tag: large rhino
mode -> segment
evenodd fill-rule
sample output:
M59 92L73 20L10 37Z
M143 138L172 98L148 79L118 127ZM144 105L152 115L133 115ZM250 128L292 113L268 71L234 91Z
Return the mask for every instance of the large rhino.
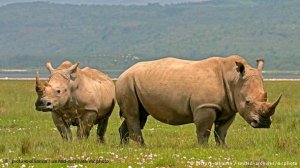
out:
M120 75L116 83L116 97L120 107L120 113L125 119L119 129L121 141L121 144L128 142L128 137L138 142L143 146L144 142L141 130L144 126L149 115L162 122L173 125L179 125L193 123L196 125L196 131L199 144L207 144L213 123L215 138L217 144L225 144L225 138L228 128L232 123L237 112L254 128L269 128L271 123L270 117L274 114L276 107L280 100L281 96L273 103L267 103L267 94L264 89L263 84L262 72L264 60L257 60L258 65L257 69L252 67L240 56L235 55L224 58L214 57L199 61L191 61L172 58L166 58L158 60L138 63L133 66Z
M46 65L51 74L49 80L43 84L40 82L39 75L36 76L36 90L38 97L35 104L36 110L46 112L51 110L53 120L63 139L68 140L72 139L72 136L70 128L71 125L77 126L77 136L79 139L88 137L91 129L93 125L98 124L97 133L99 141L102 143L104 142L104 135L106 131L108 120L113 110L115 103L115 87L113 82L109 77L95 69L86 67L82 69L78 68L79 63L73 64L69 61L65 61L56 69L54 69L49 61Z

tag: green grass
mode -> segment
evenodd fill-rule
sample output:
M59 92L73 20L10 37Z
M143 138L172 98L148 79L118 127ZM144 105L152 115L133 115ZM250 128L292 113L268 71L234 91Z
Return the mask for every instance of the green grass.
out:
M253 164L271 163L272 164L291 164L292 162L300 164L300 130L299 126L300 120L300 82L265 82L265 86L270 100L272 101L282 92L283 97L273 118L273 122L270 129L253 129L238 115L228 132L227 141L228 148L216 147L213 136L211 136L208 147L200 147L197 143L194 124L190 124L181 126L172 126L161 123L150 117L143 132L147 146L144 149L131 141L129 145L123 148L119 147L119 139L118 128L122 121L118 115L118 108L117 106L110 119L106 136L107 144L103 145L98 144L96 138L96 127L94 127L88 140L84 141L77 140L75 136L74 140L70 142L63 142L52 121L50 113L44 113L35 111L34 103L36 99L36 95L34 89L34 81L0 81L0 167L7 165L11 167L19 167L23 164L27 167L31 166L38 167L66 167L74 165L85 167L126 167L130 166L135 167L193 167L213 163L218 167L222 167L216 164L228 164L223 167L233 164L231 167L248 167L241 165L246 163ZM18 160L25 161L47 161L74 161L75 163L11 163ZM107 162L109 163L83 163L88 161ZM71 130L75 133L75 127Z

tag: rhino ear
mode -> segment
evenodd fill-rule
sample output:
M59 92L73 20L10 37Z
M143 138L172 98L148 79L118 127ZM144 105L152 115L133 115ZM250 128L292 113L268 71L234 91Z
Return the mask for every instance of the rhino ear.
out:
M79 62L77 62L77 63L68 68L67 70L69 74L72 78L75 78L76 76L76 72L79 65Z
M77 69L78 65L79 67L79 62L77 62L77 63L73 65L67 69L69 73L70 74L75 73Z
M264 59L261 58L256 60L257 64L257 69L261 72L262 72L264 65Z
M238 72L242 75L244 75L245 71L245 65L243 63L239 62L235 62L237 66L237 69L236 67L237 72Z

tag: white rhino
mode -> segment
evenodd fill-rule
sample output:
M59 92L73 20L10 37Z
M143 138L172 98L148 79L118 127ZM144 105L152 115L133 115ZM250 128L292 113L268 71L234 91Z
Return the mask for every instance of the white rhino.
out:
M214 124L215 139L217 144L225 144L225 138L228 128L232 123L237 112L254 128L269 128L271 123L270 116L274 114L276 107L280 100L281 96L273 103L267 103L267 94L264 89L263 84L262 72L264 60L257 60L258 68L253 68L240 56L234 55L226 58L214 57L199 61L191 61L172 58L166 58L158 60L137 63L121 74L116 83L116 97L120 107L120 113L125 119L119 129L121 141L121 143L127 143L129 137L143 146L144 142L141 130L144 126L149 115L162 122L173 125L179 125L191 123L195 123L198 142L206 145L213 125Z
M94 124L98 124L97 133L99 141L103 143L104 141L104 135L106 131L108 120L113 110L115 103L115 87L113 81L107 76L98 70L87 67L81 69L78 67L79 63L73 65L70 61L65 61L56 69L54 69L49 61L46 65L51 74L49 79L46 83L42 84L37 73L36 80L36 90L38 97L35 104L36 110L45 112L47 111L51 111L53 120L63 139L67 140L72 139L70 128L71 125L77 126L77 136L79 139L84 138L88 138L90 131Z

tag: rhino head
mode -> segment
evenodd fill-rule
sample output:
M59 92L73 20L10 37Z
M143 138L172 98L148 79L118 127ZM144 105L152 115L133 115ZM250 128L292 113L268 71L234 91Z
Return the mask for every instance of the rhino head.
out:
M268 98L263 86L262 70L264 64L264 60L260 59L257 62L257 68L253 68L248 65L244 64L240 62L236 62L236 69L239 74L237 81L237 86L235 92L236 106L239 113L253 128L269 128L271 124L271 117L275 112L276 107L280 101L281 95L277 98L277 100L272 103L268 102Z
M64 107L69 100L71 96L71 79L74 75L76 72L79 63L73 64L67 61L60 65L67 68L60 68L54 69L49 61L46 65L46 66L50 73L51 74L48 82L42 83L40 80L38 72L37 71L36 78L36 92L38 96L38 97L35 103L36 109L36 110L45 112L47 111L51 111L56 110L62 107Z

